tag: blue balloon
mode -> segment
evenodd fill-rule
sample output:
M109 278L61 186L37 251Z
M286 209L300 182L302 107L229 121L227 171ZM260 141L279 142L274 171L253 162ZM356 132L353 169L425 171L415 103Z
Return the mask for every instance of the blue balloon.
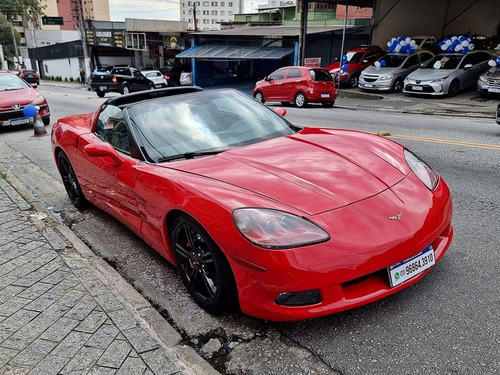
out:
M386 65L386 61L385 60L381 60L380 62L380 66L382 66L382 67Z
M408 53L411 54L414 52L414 49L410 47L408 50Z
M391 46L390 48L389 46L388 52L392 53L393 51L394 53L395 47L396 46Z
M345 63L344 66L343 64L341 68L342 72L343 72L347 71L348 67L347 63L346 65Z
M37 111L36 107L33 105L27 105L23 110L23 114L27 117L33 117L36 115Z
M468 52L468 47L463 47L461 51L464 55L465 54Z
M445 44L443 40L442 42L439 42L439 47L441 47Z
M461 36L458 38L459 42L463 42L466 38L463 36Z
M500 57L499 57L498 58L497 57L495 61L497 65L500 65Z
M344 65L347 61L347 57L348 56L344 55L342 57L342 63L344 63Z

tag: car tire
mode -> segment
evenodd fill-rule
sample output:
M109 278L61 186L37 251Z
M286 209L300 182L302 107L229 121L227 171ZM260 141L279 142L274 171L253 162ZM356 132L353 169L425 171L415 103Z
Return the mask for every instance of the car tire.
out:
M105 91L97 90L96 89L96 93L98 97L103 98L105 95Z
M261 103L265 103L265 100L263 95L261 91L256 91L254 94L254 98Z
M86 199L81 189L75 173L70 162L68 158L64 152L60 151L57 156L58 163L58 167L64 186L71 201L75 207L80 208L84 207L86 204Z
M150 90L154 90L155 89L155 85L154 84L150 84L148 88Z
M121 90L121 94L124 95L128 94L130 93L130 89L129 89L128 85L123 85Z
M332 108L334 105L335 101L330 101L326 102L323 102L321 103L323 107L328 108Z
M398 78L394 81L393 85L392 90L394 92L401 92L403 88L403 80L401 78Z
M457 95L460 89L460 82L456 79L451 82L449 87L448 90L448 95L449 97L453 97Z
M50 117L44 117L46 118L42 118L42 121L45 126L48 126L50 123Z
M359 78L357 74L355 75L350 76L348 81L348 85L350 88L354 88L358 87L359 82Z
M204 309L211 313L219 314L235 312L238 308L238 301L236 283L229 263L219 248L200 224L188 215L181 215L175 219L172 227L171 238L177 269L184 284L196 302Z
M300 92L299 92L295 94L294 101L295 105L299 108L303 108L307 106L307 99L304 93Z

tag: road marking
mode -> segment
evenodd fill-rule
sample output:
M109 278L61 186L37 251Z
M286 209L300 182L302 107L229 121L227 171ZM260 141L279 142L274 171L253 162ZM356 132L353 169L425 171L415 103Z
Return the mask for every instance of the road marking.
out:
M411 136L400 135L392 134L385 132L379 134L387 137L401 139L421 141L422 142L437 143L470 147L480 148L487 149L496 150L500 150L500 145L487 144L459 141L443 139L439 139L423 137Z

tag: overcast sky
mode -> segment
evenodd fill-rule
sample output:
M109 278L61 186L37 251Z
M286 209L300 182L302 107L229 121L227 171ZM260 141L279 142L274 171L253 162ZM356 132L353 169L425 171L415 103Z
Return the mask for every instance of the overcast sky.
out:
M127 18L146 19L175 20L180 20L179 7L179 0L109 0L110 14L111 21L123 21ZM267 3L267 0L244 0L245 7L244 12L250 12L252 7L254 11L256 11L257 5Z

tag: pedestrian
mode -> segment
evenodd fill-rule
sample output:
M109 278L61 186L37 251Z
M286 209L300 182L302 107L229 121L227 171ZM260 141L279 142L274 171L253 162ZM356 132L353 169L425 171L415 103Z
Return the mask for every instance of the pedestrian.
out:
M80 72L80 78L81 84L83 87L86 83L86 74L84 68L82 68Z

